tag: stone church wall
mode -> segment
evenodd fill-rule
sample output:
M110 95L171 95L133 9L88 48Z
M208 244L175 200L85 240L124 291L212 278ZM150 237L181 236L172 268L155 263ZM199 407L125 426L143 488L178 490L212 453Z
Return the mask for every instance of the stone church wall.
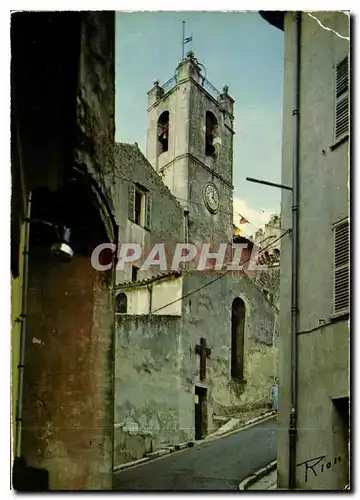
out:
M182 384L181 359L181 318L170 316L140 316L118 315L116 323L115 389L115 449L114 466L142 457L145 452L158 448L163 443L176 443L192 438L189 429L192 423L187 416L186 411L192 404L192 396L185 391Z
M199 379L199 356L195 355L195 344L199 343L201 337L205 337L208 346L212 349L210 357L207 362L207 378L211 400L209 404L215 413L240 408L260 407L271 403L270 391L273 379L277 371L277 347L273 340L276 329L276 311L264 295L247 276L233 273L204 288L192 296L184 299L183 332L183 346L184 354L183 377L188 381L188 386L196 384ZM237 296L244 300L246 309L244 363L244 383L239 383L230 377L231 343L231 316L232 302ZM184 295L214 279L216 275L202 275L198 273L193 273L184 278Z
M247 276L238 274L227 276L183 300L182 317L117 315L116 326L115 391L115 466L128 461L142 457L144 453L154 450L163 444L173 444L194 439L195 427L195 386L199 385L208 389L208 433L215 429L212 414L228 414L251 408L262 407L271 404L271 385L277 371L277 346L274 337L276 326L276 313L271 303ZM244 365L244 382L239 382L231 378L230 371L231 349L231 308L234 297L241 297L246 305ZM206 275L198 272L189 272L183 276L183 296L216 278L214 273ZM207 361L206 379L200 382L199 375L200 359L194 350L201 337L205 338L211 354Z

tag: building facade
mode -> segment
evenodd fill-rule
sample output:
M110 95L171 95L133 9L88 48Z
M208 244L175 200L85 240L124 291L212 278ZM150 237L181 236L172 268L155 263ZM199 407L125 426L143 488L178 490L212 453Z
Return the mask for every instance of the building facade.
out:
M112 488L113 454L113 369L114 310L113 295L114 271L97 272L91 264L92 250L100 243L117 241L117 228L113 217L112 190L114 183L104 184L113 174L114 152L114 12L17 12L12 15L11 24L12 57L11 62L11 139L12 198L11 226L12 324L12 430L13 488L17 490L104 490Z
M165 444L171 444L203 438L215 428L213 415L255 407L263 408L271 402L270 388L276 374L277 350L274 340L278 312L263 291L244 270L230 270L226 267L216 268L216 253L221 254L220 245L224 245L225 262L230 266L233 249L233 201L232 170L234 122L233 101L226 86L220 94L201 74L200 65L192 52L179 63L175 76L162 86L157 81L149 92L147 144L147 159L136 145L118 144L115 165L116 191L116 219L119 226L120 258L126 255L126 245L137 244L130 252L134 258L117 267L116 357L115 362L115 465L140 457L146 452ZM194 258L175 267L171 265L181 255L176 253L178 244L195 246L197 254ZM200 272L199 263L210 253L206 267ZM157 252L153 253L149 263L143 260L157 246ZM136 248L141 248L142 254L135 256Z
M305 490L341 490L349 483L349 340L349 309L350 305L349 270L349 106L350 92L349 69L350 65L349 16L344 12L283 13L263 12L262 16L285 33L282 185L293 186L294 147L299 144L298 165L298 276L297 299L296 360L291 357L291 284L292 268L290 235L281 239L279 417L278 440L278 484L280 488L293 488ZM290 191L282 190L281 228L292 228L292 195ZM290 416L293 411L296 415L295 460L291 461L291 454L289 438ZM296 386L291 388L291 375L296 362ZM294 91L298 82L299 107L294 102ZM294 115L299 119L298 137L294 126ZM292 406L292 391L296 391L295 407ZM290 486L291 476L295 477L295 484ZM299 50L299 66L295 56Z

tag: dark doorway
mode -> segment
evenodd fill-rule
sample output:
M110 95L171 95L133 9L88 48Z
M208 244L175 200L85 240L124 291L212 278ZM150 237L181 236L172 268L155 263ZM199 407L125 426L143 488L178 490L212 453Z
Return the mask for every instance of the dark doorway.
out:
M349 411L349 399L350 398L346 397L341 398L333 399L334 406L337 413L340 418L341 426L341 431L345 442L348 443L349 441L350 414Z
M195 440L204 439L207 433L207 389L202 387L195 386L195 396L196 400L195 405Z
M244 341L245 319L245 302L240 298L238 297L234 299L232 306L232 318L231 361L231 377L242 381L244 377Z
M350 444L350 406L349 397L344 397L338 398L332 400L334 405L335 413L335 418L333 424L333 432L340 433L342 444L341 448L343 451L339 453L339 458L338 459L342 460L345 468L344 473L344 486L349 483L349 466Z

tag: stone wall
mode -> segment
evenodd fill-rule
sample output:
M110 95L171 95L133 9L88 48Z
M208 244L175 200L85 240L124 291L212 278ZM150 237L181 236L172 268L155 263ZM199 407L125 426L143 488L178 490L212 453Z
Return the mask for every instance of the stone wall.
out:
M87 257L75 256L71 263L60 265L49 255L48 250L33 249L30 262L28 306L28 318L24 399L23 450L28 463L34 467L41 467L49 470L50 489L80 490L109 488L111 484L112 442L112 342L109 333L112 328L112 299L105 273L95 273Z
M115 392L115 466L135 458L140 458L141 454L156 448L162 443L176 443L184 440L189 435L181 425L181 417L186 396L184 392L181 368L181 319L170 316L139 316L117 315L116 322Z
M113 12L86 12L82 13L79 66L79 73L76 100L76 116L74 161L76 166L83 168L92 176L105 195L109 207L113 213L115 209L114 151L115 125L114 113L115 105L115 77L114 54L115 21ZM110 233L114 230L110 225L108 214L103 212L103 219Z

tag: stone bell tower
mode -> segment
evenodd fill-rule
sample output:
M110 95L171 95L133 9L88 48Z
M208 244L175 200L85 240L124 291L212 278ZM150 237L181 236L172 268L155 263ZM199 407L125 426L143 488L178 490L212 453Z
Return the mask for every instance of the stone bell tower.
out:
M161 87L156 80L153 87L148 93L147 159L188 214L188 229L189 241L204 241L214 243L227 242L231 240L232 232L232 185L234 117L233 113L234 101L228 93L228 87L224 86L221 94L201 73L205 69L190 51L177 67L175 75Z

